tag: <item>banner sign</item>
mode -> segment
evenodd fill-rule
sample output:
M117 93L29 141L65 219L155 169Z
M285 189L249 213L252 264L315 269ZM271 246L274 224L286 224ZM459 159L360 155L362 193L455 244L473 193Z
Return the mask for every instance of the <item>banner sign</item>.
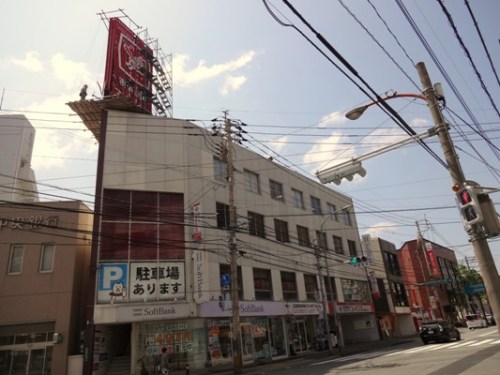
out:
M193 265L194 273L193 271L194 293L194 299L196 303L201 303L209 301L209 282L208 277L209 273L208 264L208 255L207 251L201 250L194 250L193 253Z

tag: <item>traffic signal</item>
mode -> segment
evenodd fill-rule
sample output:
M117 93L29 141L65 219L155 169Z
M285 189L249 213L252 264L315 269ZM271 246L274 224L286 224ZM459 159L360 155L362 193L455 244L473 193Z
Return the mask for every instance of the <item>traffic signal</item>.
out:
M467 186L457 191L456 196L458 205L461 215L463 223L467 225L471 225L482 222L484 220L478 199L477 194L473 186Z
M350 261L351 265L356 266L361 266L365 265L368 260L366 256L358 256L356 257L352 257Z
M339 185L344 177L346 179L351 182L355 174L359 174L363 178L366 174L366 170L362 167L361 162L352 162L349 164L344 166L338 167L338 166L319 171L316 172L316 175L322 184L333 182L337 185Z

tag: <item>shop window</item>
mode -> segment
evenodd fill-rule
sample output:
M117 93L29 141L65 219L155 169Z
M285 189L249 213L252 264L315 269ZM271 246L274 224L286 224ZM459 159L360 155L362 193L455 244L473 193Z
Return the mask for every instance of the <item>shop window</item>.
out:
M229 205L223 203L217 202L216 201L217 227L217 228L222 229L229 229L230 227Z
M11 275L21 274L22 270L23 261L24 255L24 246L22 245L12 245L10 251L9 263L8 268L8 274Z
M253 271L254 284L255 296L256 300L272 300L273 298L272 290L271 271L267 269L254 268Z
M310 239L309 236L309 232L308 228L298 225L297 226L297 231L298 241L299 245L307 247L311 247Z
M306 296L308 301L319 301L319 296L317 283L317 279L316 275L308 274L304 274L304 280L305 284Z
M294 207L301 209L305 209L303 194L302 192L295 189L291 189L292 195L292 200Z
M285 301L297 301L297 289L296 274L293 272L289 272L281 271L281 281L282 287L283 297Z
M275 231L276 240L280 242L283 242L288 243L289 241L288 222L277 219L274 219Z
M54 258L55 254L55 246L54 244L50 244L46 243L48 244L42 244L41 249L39 269L39 272L44 272L48 273L53 271Z
M264 216L260 214L253 212L249 211L248 216L249 234L260 237L265 238Z

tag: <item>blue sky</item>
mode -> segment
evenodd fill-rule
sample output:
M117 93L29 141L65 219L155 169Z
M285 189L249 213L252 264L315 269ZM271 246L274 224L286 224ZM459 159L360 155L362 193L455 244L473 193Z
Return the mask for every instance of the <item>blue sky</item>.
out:
M293 28L280 25L267 11L262 1L238 0L100 1L18 0L0 4L0 29L4 36L0 53L1 114L24 112L37 128L33 167L45 193L91 201L93 196L97 146L91 135L64 103L78 99L79 87L88 83L90 95L100 96L99 84L103 81L108 30L98 13L123 9L130 18L156 38L165 53L172 54L174 83L174 117L196 119L201 126L210 126L210 120L228 109L231 116L248 124L248 146L314 179L314 172L403 139L404 132L376 106L371 108L355 123L344 118L346 111L370 99ZM297 1L290 1L316 30L323 35L377 93L419 93L421 84L414 64L423 60L433 82L441 82L445 92L451 131L466 177L486 187L499 188L499 161L486 142L472 130L475 125L409 24L397 1L380 0L332 1ZM425 237L455 250L458 258L474 256L455 206L449 173L419 145L413 144L364 161L367 176L330 186L354 198L360 234L370 233L399 245L416 237L418 221ZM434 0L401 0L403 4L490 141L498 148L499 115L492 104L438 2ZM496 106L500 106L500 89L464 1L443 1ZM469 1L495 68L500 70L499 27L500 2L495 0ZM389 102L418 134L432 127L431 117L424 102L400 98ZM320 46L316 38L281 0L269 0L270 9L286 24L293 24ZM435 136L425 141L441 158L443 153ZM500 262L500 242L489 240L495 261ZM499 193L492 193L492 200L499 201ZM335 63L342 65L334 56L326 52ZM464 139L459 136L457 129L465 133Z

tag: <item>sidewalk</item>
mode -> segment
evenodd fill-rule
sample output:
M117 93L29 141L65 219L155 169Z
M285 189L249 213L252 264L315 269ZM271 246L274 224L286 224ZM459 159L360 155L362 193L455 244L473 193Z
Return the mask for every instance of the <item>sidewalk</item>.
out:
M364 352L372 351L412 342L419 339L418 335L401 338L388 338L381 340L360 343L350 344L341 348L341 354L339 354L338 348L334 348L333 355L328 350L322 351L315 351L297 355L297 356L280 359L269 362L264 362L256 363L243 367L242 374L249 375L261 375L272 369L283 367L288 367L297 365L305 362L351 355ZM233 366L228 367L195 369L189 370L189 375L226 375L233 374ZM186 370L177 370L175 371L170 371L169 375L187 375Z

